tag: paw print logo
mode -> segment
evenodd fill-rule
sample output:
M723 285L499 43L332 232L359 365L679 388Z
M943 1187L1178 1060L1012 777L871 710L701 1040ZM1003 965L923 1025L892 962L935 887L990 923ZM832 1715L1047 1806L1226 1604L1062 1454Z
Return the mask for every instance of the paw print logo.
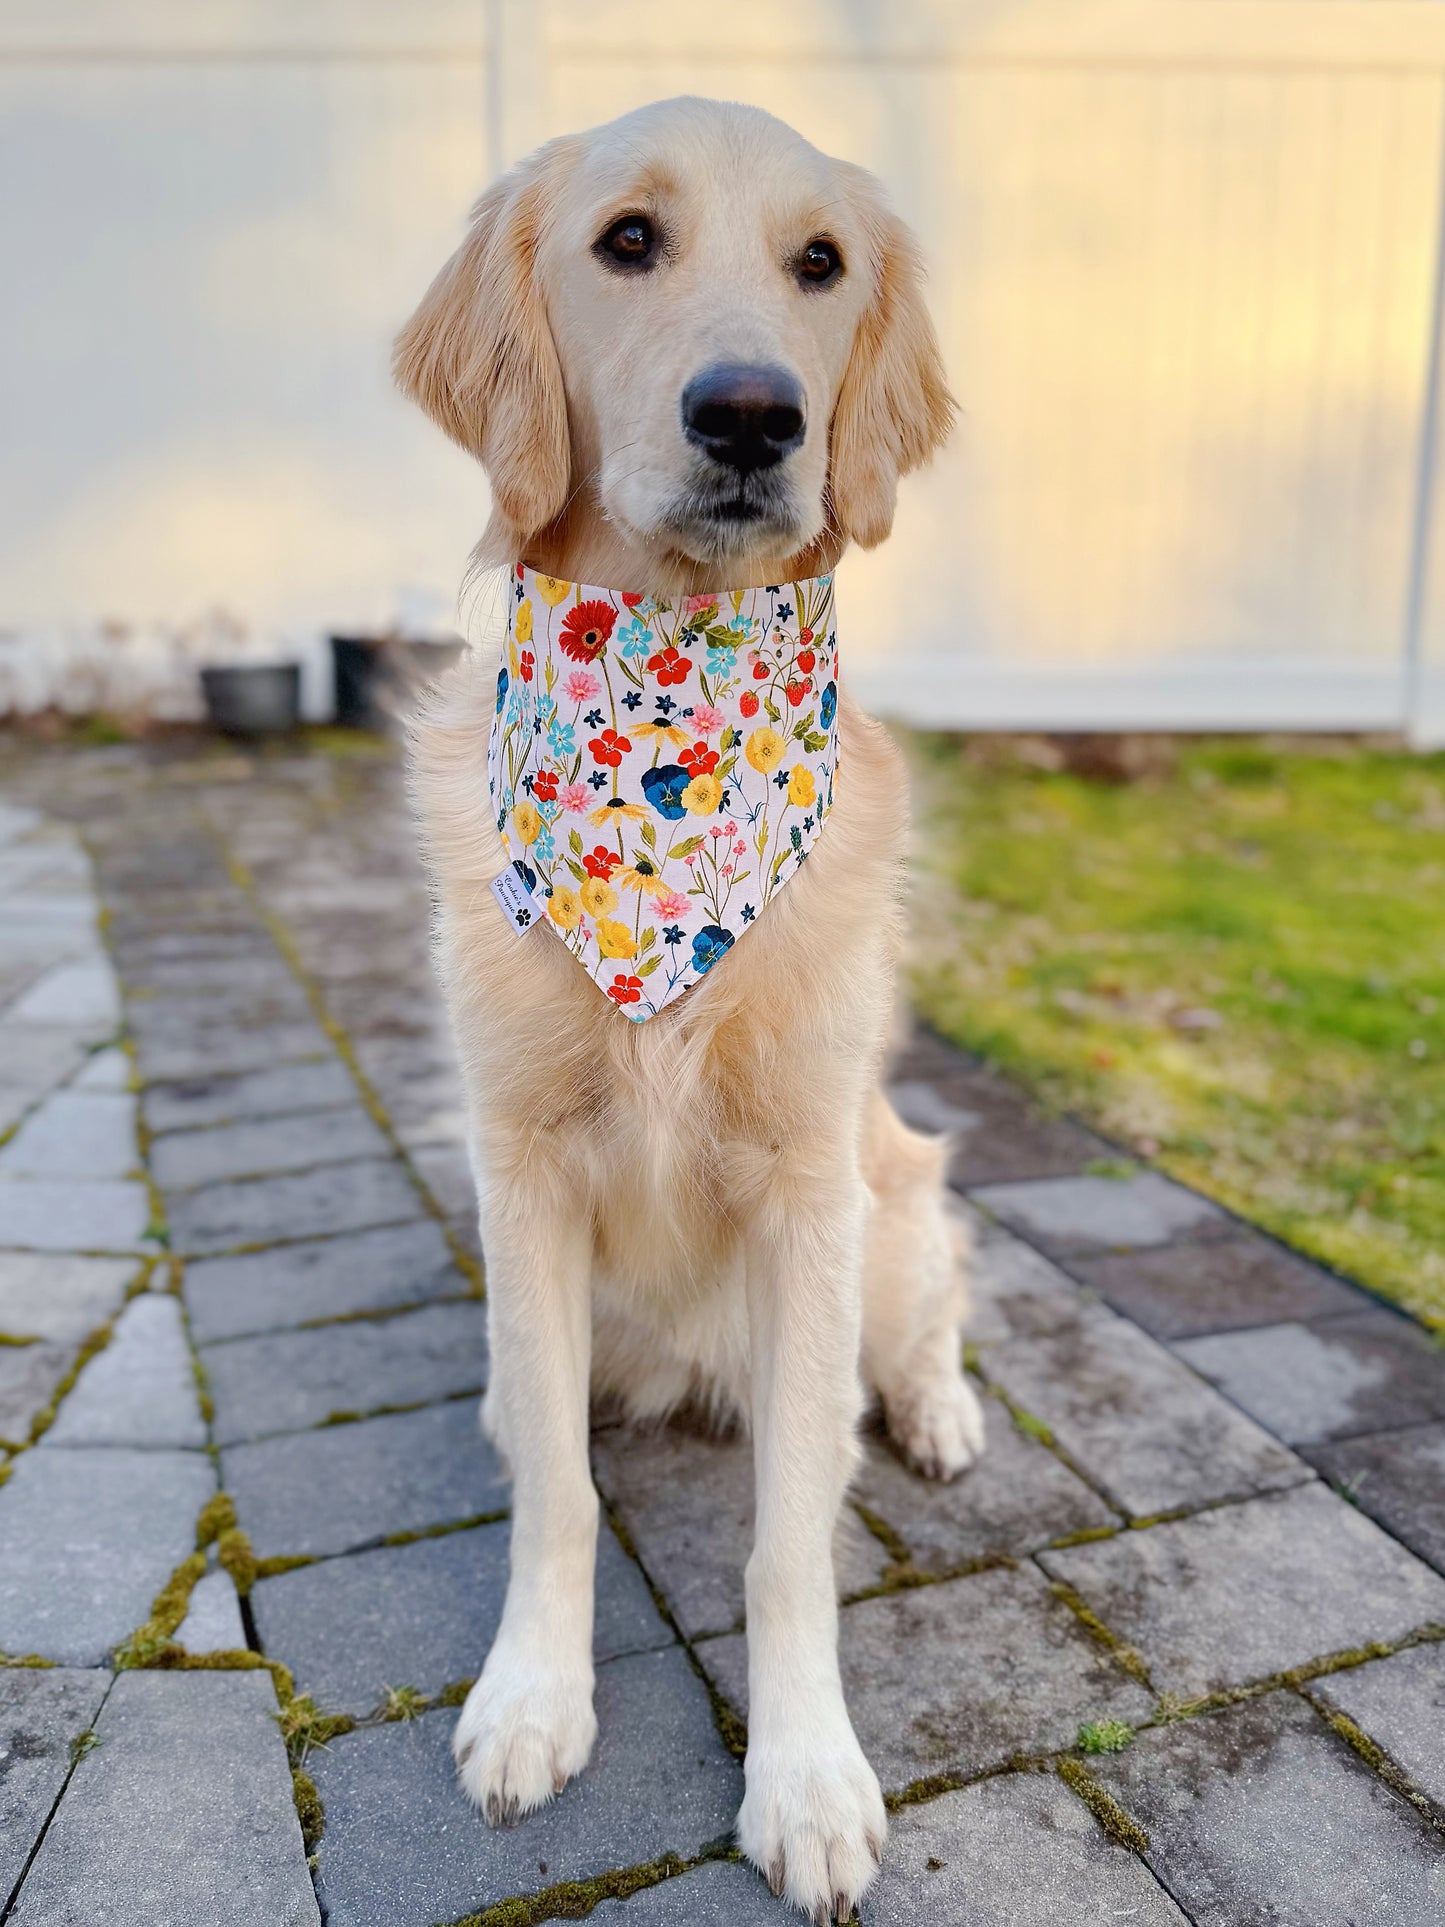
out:
M526 928L530 923L532 919L532 913L523 907L516 912L516 920L519 928Z

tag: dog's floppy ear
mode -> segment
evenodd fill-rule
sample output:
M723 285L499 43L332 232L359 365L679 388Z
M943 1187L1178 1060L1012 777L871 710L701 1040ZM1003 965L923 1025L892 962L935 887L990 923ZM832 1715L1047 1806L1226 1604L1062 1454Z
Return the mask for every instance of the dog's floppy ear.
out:
M567 501L570 461L566 400L561 368L534 273L538 241L558 178L570 158L571 142L552 142L495 183L473 208L468 236L438 275L394 344L393 371L399 387L487 469L497 512L511 524L519 544L553 520Z
M956 408L948 391L937 338L923 298L924 266L917 239L886 205L876 182L863 169L846 168L853 203L864 222L873 290L859 323L831 423L829 488L834 519L840 532L867 549L881 542L892 528L898 478L928 461L947 436Z

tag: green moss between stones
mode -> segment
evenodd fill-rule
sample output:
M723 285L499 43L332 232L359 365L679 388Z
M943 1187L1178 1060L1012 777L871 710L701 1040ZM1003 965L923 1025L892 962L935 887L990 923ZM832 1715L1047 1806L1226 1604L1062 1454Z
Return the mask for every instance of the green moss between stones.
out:
M385 1536L379 1543L387 1547L397 1547L446 1536L483 1525L497 1523L510 1518L510 1510L504 1508L425 1528L399 1532Z
M910 1565L912 1557L910 1549L904 1540L888 1522L855 1498L852 1502L852 1508L867 1530L885 1549L894 1563L901 1566Z
M584 1919L604 1900L624 1898L682 1874L702 1861L685 1861L671 1853L646 1865L604 1873L586 1880L561 1883L532 1895L505 1900L462 1919L454 1927L536 1927L537 1923L559 1919Z
M82 1342L71 1367L61 1379L47 1404L33 1417L29 1432L28 1443L34 1445L53 1424L62 1401L73 1387L85 1365L109 1344L115 1320L110 1320L93 1329Z
M219 1490L203 1507L197 1517L196 1534L197 1548L202 1550L219 1538L221 1534L235 1528L238 1522L233 1499L223 1490Z
M1057 1771L1060 1777L1088 1806L1103 1830L1114 1840L1141 1856L1147 1855L1150 1843L1147 1832L1129 1816L1113 1797L1088 1771L1080 1762L1067 1758L1058 1761Z
M55 1666L57 1662L38 1655L11 1655L0 1652L0 1667L7 1668L38 1669L49 1669Z
M308 1855L318 1846L324 1830L325 1820L324 1806L313 1779L300 1767L293 1767L292 1772L293 1797L302 1835L304 1848Z
M1121 1752L1131 1745L1136 1737L1135 1729L1126 1722L1113 1719L1105 1719L1097 1722L1086 1722L1079 1727L1078 1744L1081 1751L1089 1755L1112 1754Z
M1101 1526L1092 1528L1085 1528L1059 1537L1049 1542L1050 1549L1063 1549L1078 1545L1112 1538L1117 1535L1119 1528L1111 1526Z
M35 1335L16 1334L0 1330L0 1347L25 1348L40 1342Z
M384 1697L378 1709L378 1716L381 1721L389 1723L412 1721L430 1706L429 1698L414 1686L403 1685L396 1687L384 1687Z
M459 1707L464 1703L475 1681L475 1676L446 1684L435 1697L434 1704L440 1707L454 1708Z
M220 1566L230 1574L239 1596L246 1597L252 1589L258 1576L258 1565L248 1535L238 1527L233 1526L220 1533L217 1542L217 1555Z
M1041 1420L1021 1406L1009 1403L1008 1408L1014 1424L1021 1432L1046 1446L1052 1447L1055 1442L1051 1429Z
M91 1728L86 1728L71 1741L69 1750L71 1769L101 1745L100 1736Z
M276 1555L255 1561L255 1577L265 1578L312 1565L318 1562L315 1555Z
M1091 1637L1112 1654L1124 1670L1147 1687L1150 1683L1147 1670L1142 1659L1135 1649L1123 1642L1093 1611L1074 1588L1066 1582L1055 1580L1050 1582L1050 1588L1054 1595L1074 1613Z
M152 1664L162 1650L173 1643L174 1635L185 1617L193 1589L206 1570L206 1554L198 1550L182 1561L153 1600L149 1619L115 1650L116 1670L128 1670Z
M357 1721L350 1715L331 1715L322 1711L311 1697L293 1695L284 1700L275 1718L280 1729L293 1767L301 1767L312 1748L327 1746L334 1737L356 1730Z

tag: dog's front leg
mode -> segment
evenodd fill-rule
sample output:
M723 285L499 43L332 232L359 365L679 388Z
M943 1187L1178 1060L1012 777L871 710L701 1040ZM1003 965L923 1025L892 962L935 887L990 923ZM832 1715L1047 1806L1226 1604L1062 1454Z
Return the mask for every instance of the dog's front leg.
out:
M757 1516L755 1543L746 1574L749 1669L749 1739L738 1841L773 1886L813 1919L846 1918L876 1870L887 1826L878 1782L857 1741L843 1698L837 1652L838 1625L832 1547L836 1519L857 1455L862 1258L867 1200L860 1175L850 1170L774 1183L747 1250Z
M505 1186L482 1184L482 1232L487 1264L488 1326L491 1357L486 1422L510 1462L513 1485L510 1579L501 1622L481 1676L468 1695L453 1740L461 1785L493 1824L506 1823L548 1801L587 1762L595 1737L592 1647L594 1576L599 1509L587 1459L590 1349L590 1227L570 1217L539 1189L510 1178Z

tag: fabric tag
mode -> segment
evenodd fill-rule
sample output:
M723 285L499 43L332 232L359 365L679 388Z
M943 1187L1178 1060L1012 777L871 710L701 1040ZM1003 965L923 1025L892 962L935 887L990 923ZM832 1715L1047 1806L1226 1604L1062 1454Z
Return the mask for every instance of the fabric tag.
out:
M539 913L534 899L520 872L520 866L513 862L491 884L493 894L512 927L518 933L525 933L537 922Z

